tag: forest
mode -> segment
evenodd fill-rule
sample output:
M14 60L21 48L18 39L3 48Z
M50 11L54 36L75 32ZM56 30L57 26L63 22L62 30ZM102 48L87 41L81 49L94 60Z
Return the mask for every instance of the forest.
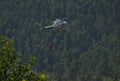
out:
M0 59L2 59L0 62L0 77L3 76L3 72L2 67L9 69L8 65L4 66L2 62L9 62L9 60L5 61L5 57L8 58L7 54L4 58L2 58L3 54L7 52L9 54L9 51L2 49L3 42L7 40L2 41L5 35L9 40L14 39L13 46L9 47L11 51L10 54L13 53L12 48L15 48L14 52L16 56L13 61L13 66L16 62L20 52L21 56L21 60L23 63L21 66L27 67L26 63L29 61L28 57L36 58L35 62L31 65L31 69L27 70L34 70L35 74L39 74L40 72L45 71L48 77L48 81L120 81L120 0L0 0ZM50 29L41 31L40 29L48 25L57 18L67 18L67 22L70 23L68 27L69 31L65 30L52 30ZM25 81L36 81L36 79L29 78ZM20 81L23 79L16 79L16 81ZM53 44L51 49L50 44ZM36 75L32 76L37 78ZM1 81L5 81L2 78ZM9 79L8 81L14 81ZM24 73L24 70L21 71ZM32 63L27 63L30 64Z

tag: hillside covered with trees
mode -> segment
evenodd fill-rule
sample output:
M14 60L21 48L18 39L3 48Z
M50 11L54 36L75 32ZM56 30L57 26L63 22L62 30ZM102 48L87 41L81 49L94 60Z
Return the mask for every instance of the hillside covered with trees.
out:
M0 0L0 36L6 36L9 38L14 38L14 45L16 49L15 52L22 54L22 60L26 62L29 56L36 56L36 63L32 69L38 73L43 70L47 71L49 77L49 81L116 81L120 80L120 0ZM52 21L57 18L66 18L69 23L68 27L69 31L65 30L47 30L41 31L40 29L45 26L50 25ZM52 44L52 48L50 48L50 44Z

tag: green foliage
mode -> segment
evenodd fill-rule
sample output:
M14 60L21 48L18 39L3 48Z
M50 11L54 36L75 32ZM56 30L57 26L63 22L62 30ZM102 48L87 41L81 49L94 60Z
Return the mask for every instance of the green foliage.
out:
M47 81L47 76L46 72L41 72L39 76L40 81Z
M114 81L109 77L104 77L102 81Z
M21 54L17 54L15 53L15 49L13 45L14 38L13 40L13 38L9 39L8 38L4 36L0 36L0 60L1 58L0 63L0 81L46 81L44 80L40 80L38 76L36 75L34 71L32 71L32 67L34 60L35 62L35 57L30 57L30 60L27 62L29 63L23 64L20 58Z
M16 49L16 51L22 53L21 57L27 64L22 64L22 70L30 69L34 61L32 60L37 59L33 67L34 71L39 71L44 70L49 72L50 80L53 81L99 81L106 80L106 76L110 78L111 80L118 81L120 76L120 22L119 24L120 16L120 9L119 0L33 0L0 0L0 35L4 35L10 37L14 37L14 45ZM71 31L63 30L50 30L40 31L41 28L50 24L54 18L64 18L68 18L69 25L68 28ZM13 56L9 58L17 58L12 60L10 59L8 60L13 62L8 62L7 66L11 67L15 63L19 65L16 60L20 61L19 54L10 54L15 50L13 47L7 48L5 46L9 44L5 44L0 50L8 50L5 51L8 56L4 56L6 57ZM9 40L8 38L2 37L0 41L4 42L4 39ZM53 49L50 49L48 45L53 43ZM4 57L3 53L0 59L6 61ZM30 57L31 60L27 60L29 56L36 56L36 58ZM23 77L23 81L28 79L24 78ZM5 67L5 64L0 66ZM14 66L18 68L20 66ZM2 45L5 43L0 43ZM2 64L5 62L1 62Z

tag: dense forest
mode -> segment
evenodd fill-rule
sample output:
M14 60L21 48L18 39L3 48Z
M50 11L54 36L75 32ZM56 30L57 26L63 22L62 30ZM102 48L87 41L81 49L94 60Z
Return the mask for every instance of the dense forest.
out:
M22 54L22 60L26 62L29 56L36 56L36 62L32 69L38 73L43 70L47 72L49 76L49 81L119 81L120 79L120 0L0 0L0 36L6 36L9 38L14 38L14 45L16 49L15 52ZM65 30L47 30L41 31L40 29L45 26L50 25L52 21L57 18L67 18L67 22L69 23L69 28L68 26L69 31ZM52 42L53 47L51 48L49 47Z

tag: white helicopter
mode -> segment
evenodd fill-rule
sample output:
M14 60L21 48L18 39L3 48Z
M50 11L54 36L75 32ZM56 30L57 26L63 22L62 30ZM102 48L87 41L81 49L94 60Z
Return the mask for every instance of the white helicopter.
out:
M52 29L50 28L55 29L61 29L66 28L64 27L68 25L68 22L63 19L57 19L51 23L53 23L54 24L47 26L46 26L42 28L41 29L41 30L46 29Z

